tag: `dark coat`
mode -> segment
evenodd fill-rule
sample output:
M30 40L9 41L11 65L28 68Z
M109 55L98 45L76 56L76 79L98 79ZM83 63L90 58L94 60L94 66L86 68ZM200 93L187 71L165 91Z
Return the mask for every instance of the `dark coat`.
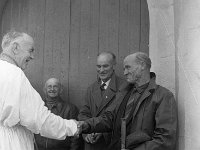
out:
M155 83L155 77L153 77L145 91L143 92L130 116L127 120L126 124L127 130L126 144L126 148L132 150L175 150L177 137L177 109L175 100L173 95L170 91L163 87ZM109 107L105 113L99 117L93 118L86 121L89 126L82 131L85 132L94 132L113 131L111 144L109 146L110 150L121 150L121 139L120 141L121 133L121 121L117 118L123 116L124 110L123 106L127 106L124 103L130 90L130 85L124 85L120 88L116 98L116 103Z
M121 84L122 84L126 81L122 79L114 74L113 74L111 78L111 80L108 86L103 95L101 94L100 85L99 81L94 82L91 86L88 87L87 92L85 98L85 103L79 113L78 118L80 120L85 120L94 117L96 117L103 113L106 108L114 101L116 93ZM102 137L99 139L97 143L93 144L89 144L85 142L85 150L102 150L102 149L106 150L110 141L111 134L109 133L104 133ZM83 138L85 138L85 136L87 135L83 134Z
M44 137L43 137L39 135L35 135L35 139L37 144L38 150L55 150L53 149L60 150L78 150L79 148L79 143L80 140L76 138L68 137L64 140L57 140L51 139ZM60 99L55 106L52 107L51 112L65 119L77 119L78 111L77 107L75 105L68 103L66 103ZM45 105L47 106L46 103Z

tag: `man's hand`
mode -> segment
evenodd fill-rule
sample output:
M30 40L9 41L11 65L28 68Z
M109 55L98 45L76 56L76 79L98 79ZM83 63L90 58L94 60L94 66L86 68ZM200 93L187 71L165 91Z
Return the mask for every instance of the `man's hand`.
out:
M86 135L85 140L87 143L94 144L97 142L102 135L102 133L94 133L90 134L87 134L87 137Z
M93 144L97 142L100 138L102 135L102 133L94 133L94 135Z
M92 145L94 138L94 133L90 134L87 134L85 138L84 139L87 143L91 143Z
M75 134L74 135L75 137L79 137L79 136L82 132L82 127L83 121L78 121L74 120L77 125L77 130Z

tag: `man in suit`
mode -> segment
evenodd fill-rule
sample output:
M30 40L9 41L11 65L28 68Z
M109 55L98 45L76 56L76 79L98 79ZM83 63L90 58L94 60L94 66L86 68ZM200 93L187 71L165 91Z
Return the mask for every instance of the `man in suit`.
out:
M120 77L116 76L115 72L116 58L114 54L110 52L103 52L98 55L97 60L97 64L96 66L97 70L98 80L94 82L91 86L88 87L85 99L85 103L80 112L78 116L79 121L80 120L85 120L94 117L96 117L103 113L106 108L114 101L116 93L117 92L119 87L124 81ZM93 133L89 134L83 134L83 138L85 142L85 150L106 150L108 145L109 142L110 144L110 133Z
M177 138L177 112L176 103L173 94L167 89L161 86L156 84L155 79L155 73L150 72L151 64L151 60L146 54L141 52L138 52L127 56L124 60L124 74L128 83L120 87L119 91L116 96L116 99L113 105L106 110L101 116L89 119L83 122L82 129L83 133L112 131L112 138L111 143L109 146L109 150L120 150L122 144L125 144L125 148L131 150L175 150ZM121 129L121 118L124 118L126 121ZM125 126L126 130L121 131ZM125 133L127 135L124 137Z
M45 106L53 113L65 119L77 119L78 111L77 107L75 105L65 102L60 96L63 90L63 87L58 78L51 78L47 80L44 87L45 99ZM80 142L80 141L81 140L76 137L68 137L64 140L59 140L51 139L44 137L43 137L38 134L39 135L35 135L36 143L37 144L36 149L41 150L50 150L54 149L59 150L67 150L65 149L72 150L78 150Z

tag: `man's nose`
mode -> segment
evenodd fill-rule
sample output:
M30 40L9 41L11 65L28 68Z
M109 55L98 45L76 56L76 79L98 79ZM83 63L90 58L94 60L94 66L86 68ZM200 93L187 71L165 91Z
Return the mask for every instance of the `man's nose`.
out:
M124 69L124 75L127 75L128 72L127 69Z
M104 68L102 67L101 66L99 71L102 72L104 71Z
M32 59L34 59L34 54L31 54L30 57Z

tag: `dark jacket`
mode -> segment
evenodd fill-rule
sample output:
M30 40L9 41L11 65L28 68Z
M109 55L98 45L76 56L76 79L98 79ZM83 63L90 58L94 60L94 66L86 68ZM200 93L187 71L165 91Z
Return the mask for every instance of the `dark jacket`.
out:
M163 87L155 83L155 74L150 73L152 77L146 90L143 92L130 116L127 120L126 125L127 130L126 133L126 148L132 150L175 150L177 137L177 109L175 100L173 95L170 91ZM116 97L116 103L109 107L105 113L99 117L93 118L86 121L88 123L85 129L83 129L83 132L95 132L112 131L112 140L109 146L109 150L120 150L121 146L121 139L120 141L121 133L121 124L120 117L122 117L125 109L122 106L126 106L127 96L130 90L130 85L122 85Z
M108 86L103 95L101 94L100 85L100 81L98 81L94 82L91 86L88 87L87 92L85 98L85 103L79 113L78 118L80 120L85 120L94 117L96 117L103 113L108 106L114 101L116 93L121 84L125 82L126 81L122 79L114 74L113 74L111 78L111 80ZM97 143L93 144L89 144L85 142L85 150L102 150L102 149L106 150L110 141L111 134L109 133L104 133L102 137L99 139ZM85 136L87 135L83 134L83 138L85 138Z
M37 144L38 149L41 150L77 150L79 149L79 142L80 140L76 138L70 137L68 137L64 140L57 140L51 139L44 137L43 137L39 135L35 135L35 139ZM66 103L60 99L59 99L55 105L51 108L51 112L65 119L77 119L78 111L77 107L75 105L68 103ZM44 104L48 107L46 103Z

